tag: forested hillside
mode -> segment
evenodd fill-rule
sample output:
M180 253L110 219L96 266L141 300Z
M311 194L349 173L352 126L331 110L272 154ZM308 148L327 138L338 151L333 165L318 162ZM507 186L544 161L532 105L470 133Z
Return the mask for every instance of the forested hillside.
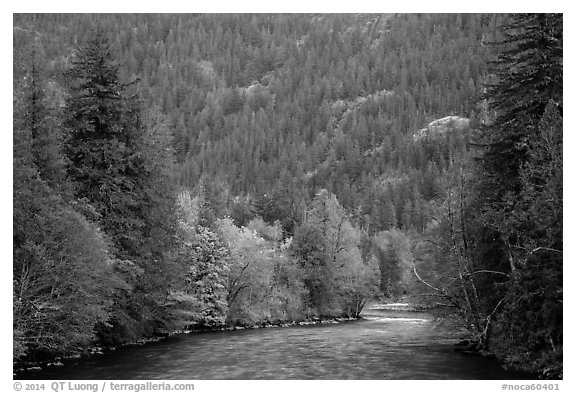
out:
M496 353L505 363L557 378L562 372L562 15L437 14L431 15L322 14L76 15L14 15L14 359L35 360L74 353L94 344L115 345L191 327L272 323L358 315L368 299L408 296L415 302L452 313L472 334L478 350Z

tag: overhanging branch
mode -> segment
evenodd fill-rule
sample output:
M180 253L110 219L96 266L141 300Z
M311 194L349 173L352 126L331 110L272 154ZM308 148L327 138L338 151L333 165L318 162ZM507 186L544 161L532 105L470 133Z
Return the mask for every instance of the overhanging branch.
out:
M444 295L446 293L440 289L430 284L423 279L421 278L416 269L415 263L413 266L413 270L417 278L423 283L427 286L435 291L440 293Z

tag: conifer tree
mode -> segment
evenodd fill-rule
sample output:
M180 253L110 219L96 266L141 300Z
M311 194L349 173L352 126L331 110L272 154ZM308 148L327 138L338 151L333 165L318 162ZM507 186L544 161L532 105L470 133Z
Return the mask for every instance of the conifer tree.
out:
M472 238L479 264L483 269L503 271L509 274L505 296L496 294L494 282L484 281L481 289L487 294L482 298L485 304L502 303L494 330L494 348L501 357L528 369L542 371L553 377L561 376L562 338L562 109L563 60L562 51L563 35L562 15L556 14L513 15L504 29L504 48L494 66L497 81L487 91L488 102L497 115L484 129L481 141L487 145L481 160L483 170L481 174L476 206L475 232Z
M101 324L98 328L100 338L110 344L134 339L141 335L151 334L151 322L165 318L162 307L175 271L169 254L176 241L175 189L170 175L174 161L170 133L163 118L151 110L148 116L142 116L139 100L129 92L130 85L119 81L119 69L110 43L102 32L97 32L85 45L79 48L70 68L65 74L69 95L66 104L66 124L69 134L65 148L69 161L69 176L73 183L75 197L93 213L91 219L96 221L110 239L115 256L121 261L118 270L129 285L122 294L116 295L110 324Z
M484 132L483 141L487 146L482 162L486 173L489 187L496 191L492 196L498 200L508 191L518 192L520 186L519 177L520 166L526 161L528 141L537 131L538 124L550 100L556 105L558 111L562 115L563 74L562 59L563 31L563 18L561 14L520 14L511 16L510 21L503 27L504 39L500 44L502 48L497 60L493 64L496 82L488 87L487 94L491 107L496 112L496 116Z
M53 109L48 105L47 88L40 47L35 45L16 52L14 102L14 152L13 227L14 231L13 264L13 297L14 359L25 356L30 360L43 356L67 355L88 345L94 338L94 325L107 319L112 294L122 283L113 272L115 261L109 251L108 241L97 225L86 218L76 202L67 193L63 159L60 150L59 122Z
M143 167L143 160L137 149L141 138L137 109L127 93L127 85L120 82L118 78L118 69L110 43L102 32L98 32L84 46L80 46L65 76L69 94L66 103L66 124L69 134L65 149L69 162L69 175L74 185L75 196L93 207L103 230L111 237L120 255L124 257L136 253L143 225L142 218L142 178L145 174Z
M49 99L59 97L49 97L49 89L46 71L47 66L43 48L40 43L36 41L28 45L26 49L16 54L18 63L15 67L15 78L18 82L17 91L21 94L22 104L20 116L21 125L30 131L31 141L31 151L35 165L42 179L48 183L51 187L60 189L64 187L65 169L65 161L61 149L63 136L60 128L58 112L49 104Z
M535 364L537 369L543 369L546 377L557 378L562 374L563 314L563 251L562 153L562 119L557 110L555 104L551 102L547 107L538 128L538 133L530 142L528 149L528 160L520 171L522 188L516 208L507 219L511 232L517 233L518 243L514 248L513 255L517 268L514 282L510 287L509 302L504 309L504 317L499 321L498 330L501 346L499 350L519 364ZM531 316L529 326L526 325L525 315Z

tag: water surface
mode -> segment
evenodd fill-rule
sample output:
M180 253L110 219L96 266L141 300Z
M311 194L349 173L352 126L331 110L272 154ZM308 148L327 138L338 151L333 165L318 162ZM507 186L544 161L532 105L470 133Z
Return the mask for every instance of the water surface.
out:
M446 328L438 328L431 315L419 312L392 311L373 305L364 311L362 320L332 324L177 335L159 342L125 348L89 359L71 362L60 367L53 367L44 371L21 376L21 378L54 379L144 379L187 379L191 380L222 379L432 379L522 379L524 375L503 370L495 360L461 354L454 351L454 343L458 341L459 334Z

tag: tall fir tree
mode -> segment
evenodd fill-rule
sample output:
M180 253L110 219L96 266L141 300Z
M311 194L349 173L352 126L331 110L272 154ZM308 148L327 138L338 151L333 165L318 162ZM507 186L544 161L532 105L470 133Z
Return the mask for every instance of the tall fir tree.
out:
M138 97L130 94L130 84L119 81L119 68L110 42L100 30L83 46L79 48L65 76L69 93L66 103L66 124L69 135L65 148L69 161L69 176L73 184L75 197L85 205L86 210L93 213L91 219L97 222L110 239L114 254L121 262L117 269L128 285L123 293L116 295L110 324L99 324L98 329L100 339L112 344L133 340L143 335L153 334L154 329L165 324L165 310L161 305L165 303L175 271L170 251L176 240L175 190L170 175L173 159L170 132L163 119L153 111L144 117Z
M484 128L481 140L485 145L474 214L476 214L473 240L478 265L483 269L502 271L510 275L503 298L494 282L484 281L485 303L502 304L495 318L492 349L510 364L541 372L543 376L557 378L562 374L562 193L563 21L561 14L524 14L512 16L503 29L505 37L499 59L492 65L497 81L487 90L487 99L496 116Z
M103 32L99 31L83 46L79 47L69 69L65 74L69 95L66 100L66 124L69 134L65 149L69 162L69 176L73 183L76 198L87 203L93 207L102 228L112 239L119 255L125 258L137 252L141 239L143 208L142 180L145 175L143 160L138 148L141 138L141 129L139 125L139 114L127 91L128 85L120 82L118 78L118 69L110 43Z
M26 109L18 115L22 125L30 131L31 141L31 151L35 165L42 179L52 187L64 191L65 187L65 160L62 151L62 141L64 136L59 123L59 113L55 107L58 103L58 92L51 91L48 83L47 64L43 48L39 40L35 40L22 50L15 53L17 63L14 70L16 86L16 91L21 94L22 104Z
M537 133L539 121L551 100L562 115L563 73L563 18L562 14L518 14L511 16L509 22L503 26L504 40L497 45L501 47L497 60L493 62L493 70L496 82L488 86L487 95L491 108L497 115L485 129L482 142L488 146L482 160L486 176L487 185L490 189L486 196L497 203L508 192L518 192L520 185L519 169L527 158L528 140Z

